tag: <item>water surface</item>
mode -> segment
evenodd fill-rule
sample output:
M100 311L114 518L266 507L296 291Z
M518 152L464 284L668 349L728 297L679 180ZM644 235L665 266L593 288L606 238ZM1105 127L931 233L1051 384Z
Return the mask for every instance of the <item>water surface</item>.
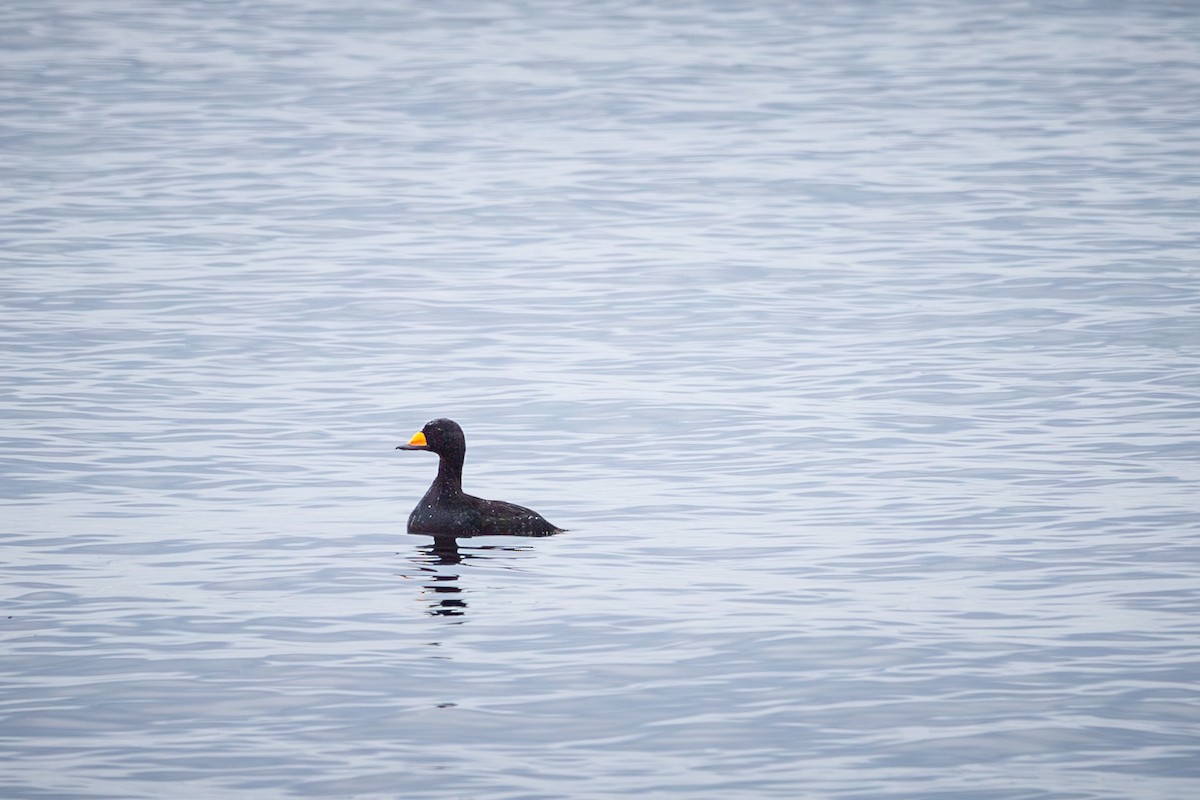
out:
M285 4L11 3L0 26L4 193L0 197L4 548L0 613L0 795L17 798L606 798L610 797L1176 799L1200 790L1200 518L1199 237L1200 18L1189 3L621 3L335 4L314 0ZM450 552L403 528L434 472L432 456L392 450L435 416L453 416L468 432L467 490L532 506L569 533L546 539L465 538Z

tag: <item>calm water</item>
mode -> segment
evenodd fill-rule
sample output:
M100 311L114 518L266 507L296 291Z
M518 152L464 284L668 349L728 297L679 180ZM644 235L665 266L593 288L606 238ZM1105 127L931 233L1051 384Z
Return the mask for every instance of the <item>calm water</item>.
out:
M710 2L278 3L16 0L0 11L0 194L4 551L0 573L0 796L7 798L939 798L1060 800L1190 798L1200 788L1200 11L1193 2ZM530 505L571 532L549 539L476 538L440 553L403 523L435 472L432 456L392 450L432 417L457 418L468 432L467 490Z

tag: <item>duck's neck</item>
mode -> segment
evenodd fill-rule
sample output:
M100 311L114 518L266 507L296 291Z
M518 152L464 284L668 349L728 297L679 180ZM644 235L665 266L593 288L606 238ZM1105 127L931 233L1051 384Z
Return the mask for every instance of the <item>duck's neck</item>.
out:
M434 484L440 487L445 491L456 494L462 494L462 474L464 459L464 453L452 453L440 455L438 473Z

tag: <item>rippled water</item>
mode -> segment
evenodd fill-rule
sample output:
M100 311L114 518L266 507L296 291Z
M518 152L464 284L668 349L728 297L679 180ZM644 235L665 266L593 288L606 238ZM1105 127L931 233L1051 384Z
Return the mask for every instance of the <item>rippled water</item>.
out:
M3 193L0 197L4 500L0 670L0 794L7 798L614 798L1185 798L1200 790L1200 282L1200 12L1189 2L620 3L77 2L10 2L0 24ZM403 525L435 471L432 456L392 450L431 417L447 415L468 431L467 490L530 505L571 532L547 539L478 538L441 552Z

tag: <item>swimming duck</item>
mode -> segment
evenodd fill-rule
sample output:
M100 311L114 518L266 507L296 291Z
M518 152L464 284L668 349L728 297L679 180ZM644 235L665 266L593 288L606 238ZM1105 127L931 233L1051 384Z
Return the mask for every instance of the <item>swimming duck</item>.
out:
M431 451L439 456L439 469L433 483L409 516L407 527L408 533L429 534L442 537L485 535L547 536L563 531L531 509L505 501L486 500L466 494L462 488L462 475L466 446L464 433L458 423L446 418L438 418L429 422L406 443L395 449Z

